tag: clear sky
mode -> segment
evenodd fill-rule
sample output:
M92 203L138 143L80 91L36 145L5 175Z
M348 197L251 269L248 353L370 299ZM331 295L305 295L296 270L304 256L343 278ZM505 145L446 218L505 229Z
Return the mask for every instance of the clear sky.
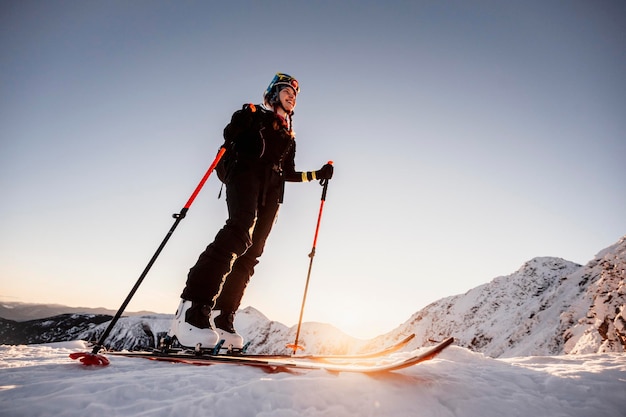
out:
M217 1L9 1L0 2L0 292L1 300L118 308L142 271L214 157L231 114L247 102L258 103L274 72L286 72L298 78L302 87L294 120L298 146L297 168L312 171L332 159L336 168L324 210L304 320L332 323L354 336L368 338L389 331L431 302L460 293L517 270L525 261L537 256L555 256L583 264L626 233L626 4L621 1ZM297 324L321 194L318 183L289 184L279 218L243 302L287 325ZM210 179L127 309L174 313L189 268L226 219L225 200L218 200L219 180Z

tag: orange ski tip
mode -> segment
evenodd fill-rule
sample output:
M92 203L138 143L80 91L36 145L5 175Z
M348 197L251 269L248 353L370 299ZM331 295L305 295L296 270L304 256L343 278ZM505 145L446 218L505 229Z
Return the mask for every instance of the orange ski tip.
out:
M330 159L327 163L331 165L333 165L334 162L331 160Z
M252 103L250 103L249 106L251 110L251 112L254 112L252 113L256 112L256 106Z

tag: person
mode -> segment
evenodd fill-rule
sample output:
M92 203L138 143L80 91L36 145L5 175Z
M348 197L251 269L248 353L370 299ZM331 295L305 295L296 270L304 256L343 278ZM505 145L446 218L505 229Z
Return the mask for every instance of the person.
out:
M234 113L223 134L227 151L220 162L225 171L221 178L225 184L228 218L213 240L199 256L197 262L189 271L178 308L168 334L182 345L189 347L213 348L220 340L224 340L223 346L234 350L243 349L243 337L234 329L234 318L246 288L262 253L283 199L285 181L303 182L333 178L333 165L326 164L316 171L304 172L296 171L294 158L296 147L292 121L300 89L298 81L288 74L276 73L263 95L263 103L259 105L247 104ZM215 330L211 324L213 312Z

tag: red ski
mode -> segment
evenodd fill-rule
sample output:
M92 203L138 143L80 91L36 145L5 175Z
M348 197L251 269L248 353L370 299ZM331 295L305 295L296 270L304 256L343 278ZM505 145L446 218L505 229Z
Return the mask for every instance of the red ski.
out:
M282 357L209 355L198 355L191 353L172 353L168 354L147 352L112 352L106 355L111 356L119 356L148 359L152 360L205 366L210 365L225 364L260 367L276 372L294 370L326 370L332 372L344 372L373 373L394 371L409 367L433 358L454 342L454 338L451 337L430 348L414 350L409 356L394 355L388 356L347 358L338 356L327 357L326 359L334 359L338 361L320 361L316 359L312 360L305 357Z

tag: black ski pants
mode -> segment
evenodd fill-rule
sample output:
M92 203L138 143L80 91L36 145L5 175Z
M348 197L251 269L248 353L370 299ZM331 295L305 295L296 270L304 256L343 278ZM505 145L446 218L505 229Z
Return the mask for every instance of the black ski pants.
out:
M226 186L226 195L229 217L224 226L217 234L214 240L200 255L196 263L189 271L186 284L181 298L206 304L217 310L234 312L239 308L245 289L263 252L265 244L277 215L283 187L282 178L275 172L265 173L254 169L241 172L234 172Z

